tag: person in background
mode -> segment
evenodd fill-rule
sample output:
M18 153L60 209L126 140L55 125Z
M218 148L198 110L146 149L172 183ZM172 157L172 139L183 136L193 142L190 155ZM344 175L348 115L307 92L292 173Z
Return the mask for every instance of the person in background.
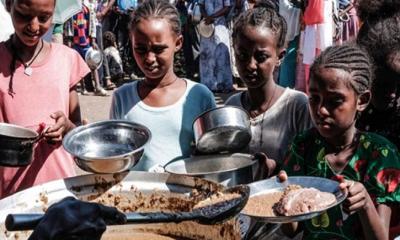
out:
M54 24L53 28L52 37L52 42L60 44L63 44L63 39L64 25L62 24Z
M233 85L230 54L230 42L229 31L227 25L226 15L229 11L231 6L231 0L199 0L200 8L203 19L207 25L212 24L214 25L214 32L212 36L208 38L203 36L200 37L200 82L206 85L211 91L228 93L233 91Z
M96 17L96 38L99 49L102 52L103 56L103 63L98 70L99 79L102 84L103 87L107 90L112 90L116 87L115 85L111 80L111 79L108 60L105 56L104 54L103 37L103 30L104 32L103 24L111 9L115 2L115 0L97 0Z
M189 157L192 152L191 143L195 140L192 125L195 118L205 111L217 107L212 92L203 85L177 76L173 70L174 54L180 50L183 42L180 23L179 14L176 8L164 0L146 0L137 9L130 25L130 34L132 42L133 54L138 65L145 76L143 80L125 84L114 92L110 114L111 119L123 119L139 123L149 128L152 134L152 140L146 145L143 157L133 169L145 171L156 171L163 170L163 166L168 162L179 157Z
M96 11L97 3L93 0L82 0L82 11L73 16L72 20L74 33L73 40L73 48L85 59L86 54L90 48L98 49L96 41ZM98 71L95 69L91 69L91 77L94 81L94 94L98 96L107 96L108 94L106 90L102 87L100 83ZM87 91L85 81L81 81L82 94L87 94Z
M283 163L284 156L293 137L297 134L311 127L311 121L307 106L307 96L301 92L279 86L274 80L274 73L285 56L286 23L284 18L280 16L274 7L270 5L257 6L241 14L234 25L233 32L234 47L237 60L236 64L241 78L247 87L247 91L235 94L228 99L225 104L243 107L250 114L252 137L248 151L253 154L262 152L265 163L272 163L265 158L274 159L274 166L268 169L280 169ZM265 177L272 173L266 173Z
M1 94L0 115L0 122L13 124L29 128L33 130L40 130L43 122L48 128L44 133L44 138L39 141L34 148L32 163L25 167L0 167L0 199L27 188L53 180L75 176L75 166L72 156L65 151L61 142L64 135L81 123L81 119L78 95L75 88L77 83L90 72L88 67L77 52L61 44L50 43L42 40L42 36L48 31L52 24L52 18L55 6L55 0L6 0L6 9L10 13L15 32L6 42L0 42L0 90Z
M115 34L109 31L108 31L103 34L104 50L104 54L108 61L111 78L112 82L118 82L122 79L124 74L122 60L118 51L117 46L116 38Z
M340 180L340 188L348 193L347 197L342 204L329 209L321 215L307 221L285 225L286 232L291 235L297 232L303 231L303 239L389 239L389 224L392 212L390 206L400 204L400 189L398 180L400 179L400 157L399 152L395 145L383 137L374 133L359 131L356 127L357 118L367 107L371 98L372 64L367 53L355 45L343 45L328 48L317 58L310 69L309 102L310 113L315 127L295 137L284 162L284 170L277 176L286 180L287 176L312 176Z

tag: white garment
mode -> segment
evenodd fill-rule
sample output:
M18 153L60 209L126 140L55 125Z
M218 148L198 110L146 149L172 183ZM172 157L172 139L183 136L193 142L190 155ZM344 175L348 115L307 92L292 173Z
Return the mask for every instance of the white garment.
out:
M302 92L286 88L284 92L274 104L264 113L253 119L251 124L252 138L249 144L248 152L252 154L259 152L263 152L270 158L275 160L278 164L282 164L289 145L295 135L310 128L312 124L308 109L308 97ZM242 103L243 93L237 93L228 99L225 104L237 106L245 108Z
M318 24L306 25L304 33L304 44L302 49L303 51L303 63L308 65L312 64L316 56L316 49L324 50L328 47L333 45L333 29L334 25L333 20L333 10L335 6L335 0L324 0L324 23Z
M292 41L295 37L299 35L301 29L300 22L300 17L301 11L300 9L295 7L291 4L290 4L289 0L280 0L279 3L279 14L286 20L287 26L286 42L288 42Z
M1 1L0 4L0 42L5 41L9 39L10 35L14 33L14 30L10 14L6 11L5 6Z
M191 144L194 140L194 135L192 125L195 118L205 111L216 107L213 94L203 85L187 80L187 87L185 92L176 103L163 107L152 107L146 104L140 99L137 89L138 81L132 83L126 84L114 92L110 115L111 119L122 119L132 121L144 125L149 128L152 134L151 140L145 148L143 156L137 165L133 169L135 170L148 171L152 169L159 169L171 160L183 157L189 157L191 153Z

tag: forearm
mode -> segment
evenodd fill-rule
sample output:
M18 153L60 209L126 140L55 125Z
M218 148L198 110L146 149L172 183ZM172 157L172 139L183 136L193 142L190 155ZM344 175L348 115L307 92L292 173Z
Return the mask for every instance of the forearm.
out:
M81 125L81 113L80 109L79 98L75 87L70 90L70 95L69 93L70 99L69 104L70 102L69 111L69 115L68 117L69 121L68 125L65 130L65 133L67 133L73 129L77 126Z
M282 224L281 229L284 234L288 237L292 238L296 236L296 235L299 231L299 224L298 222L294 222L292 223Z
M365 239L370 240L368 239L375 240L377 239L382 240L387 240L388 238L388 230L385 230L385 228L383 222L376 209L371 199L368 196L368 202L364 208L358 212L359 217L361 222L364 235Z

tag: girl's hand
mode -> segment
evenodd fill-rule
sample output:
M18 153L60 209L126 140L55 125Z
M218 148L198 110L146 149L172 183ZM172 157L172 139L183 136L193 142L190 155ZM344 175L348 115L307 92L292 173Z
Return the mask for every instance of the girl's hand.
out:
M267 178L271 176L274 171L276 167L276 163L275 160L268 158L268 156L263 152L258 152L253 155L253 159L258 161L258 167L254 177L255 180L259 180Z
M371 206L372 202L368 193L363 184L359 182L357 182L350 180L345 180L340 183L339 187L344 191L348 191L348 195L346 199L343 204L343 210L349 214L351 215L352 214L361 210L365 210L369 207Z
M71 130L74 126L72 122L67 118L63 112L59 111L56 112L50 115L51 118L55 120L55 124L53 126L49 127L44 136L49 142L60 142L62 139L64 134Z
M205 22L207 26L208 25L214 23L214 18L210 16L209 16L205 18Z

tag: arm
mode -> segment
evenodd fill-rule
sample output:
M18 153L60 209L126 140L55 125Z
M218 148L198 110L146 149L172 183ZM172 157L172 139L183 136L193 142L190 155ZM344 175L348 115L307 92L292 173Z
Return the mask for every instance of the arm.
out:
M359 216L362 226L365 238L365 239L369 239L373 240L376 239L380 239L384 240L389 239L388 232L389 234L390 211L389 213L385 210L381 208L382 216L379 215L370 197L368 195L368 204L359 212Z

